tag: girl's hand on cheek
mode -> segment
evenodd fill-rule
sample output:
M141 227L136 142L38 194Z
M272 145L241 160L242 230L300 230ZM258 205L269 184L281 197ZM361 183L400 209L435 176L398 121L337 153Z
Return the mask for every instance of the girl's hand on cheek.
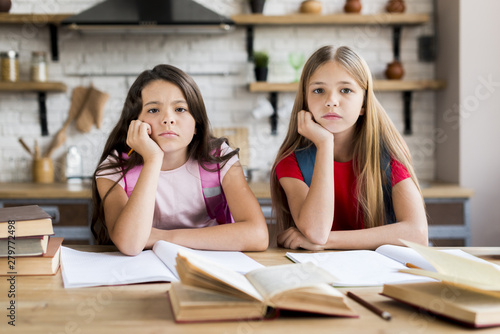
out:
M324 142L333 140L333 134L326 129L315 121L311 112L302 110L298 114L297 118L298 126L298 132L303 136L312 141L317 147Z
M157 156L161 156L163 159L163 152L159 146L154 140L150 138L152 131L150 124L143 122L139 120L133 120L129 126L127 137L127 145L143 157L144 160Z

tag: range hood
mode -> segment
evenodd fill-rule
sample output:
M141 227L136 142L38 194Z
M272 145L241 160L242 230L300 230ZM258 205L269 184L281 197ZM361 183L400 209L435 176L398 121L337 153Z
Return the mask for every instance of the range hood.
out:
M234 30L234 21L215 12L191 0L106 0L76 15L63 20L62 24L72 29L90 33L210 33L220 33Z

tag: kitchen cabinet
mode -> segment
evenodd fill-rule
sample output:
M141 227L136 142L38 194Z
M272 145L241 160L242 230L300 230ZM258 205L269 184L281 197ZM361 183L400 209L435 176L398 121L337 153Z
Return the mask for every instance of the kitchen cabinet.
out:
M90 230L90 226L92 215L92 201L90 184L86 183L78 184L56 183L48 184L26 183L0 183L0 207L31 205L38 205L48 212L52 217L55 236L60 237L64 237L64 244L93 244L94 240Z

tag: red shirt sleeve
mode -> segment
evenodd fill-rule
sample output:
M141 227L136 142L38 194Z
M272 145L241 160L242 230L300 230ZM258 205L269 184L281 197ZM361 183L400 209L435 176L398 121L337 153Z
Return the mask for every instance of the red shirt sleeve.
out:
M398 161L394 159L391 158L391 185L392 187L401 181L410 177L411 177L405 166Z
M277 164L276 169L276 175L278 180L283 177L290 177L298 179L304 181L303 177L299 168L295 153L293 153L288 156L284 158Z

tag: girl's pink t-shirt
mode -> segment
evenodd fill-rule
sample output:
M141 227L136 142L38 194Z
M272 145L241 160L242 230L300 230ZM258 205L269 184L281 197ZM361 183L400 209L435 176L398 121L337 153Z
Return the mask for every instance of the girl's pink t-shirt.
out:
M186 228L198 228L217 225L216 220L209 217L206 209L201 186L199 167L197 160L189 159L185 164L176 169L167 171L160 171L155 204L153 222L153 227L166 230ZM221 183L227 172L239 158L235 155L224 165L220 172ZM121 176L121 171L112 175L105 175L97 176L97 178L103 177L116 182ZM225 144L222 147L223 155L233 150ZM123 188L126 186L123 179L117 183ZM110 158L109 156L102 164L108 163Z

